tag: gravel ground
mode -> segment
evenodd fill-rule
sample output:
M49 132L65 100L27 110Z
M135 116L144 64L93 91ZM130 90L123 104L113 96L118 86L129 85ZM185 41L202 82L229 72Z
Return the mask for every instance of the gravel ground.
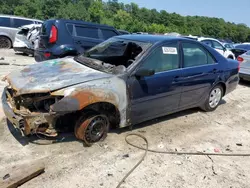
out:
M76 140L73 134L67 134L64 141L56 144L48 145L36 145L28 142L28 138L23 138L15 131L11 125L7 126L6 120L3 117L0 127L0 174L4 174L8 167L25 163L29 163L38 160L43 161L46 166L45 173L30 181L21 186L23 188L58 188L69 188L83 187L94 188L103 187L111 188L115 187L122 178L136 163L141 157L144 152L126 145L124 138L129 133L139 133L147 137L149 141L150 148L165 151L198 151L213 152L216 150L222 153L250 153L250 87L250 83L242 82L234 92L226 96L220 106L215 112L205 113L197 109L188 110L141 124L134 127L132 131L128 129L124 129L112 131L104 142L96 144L89 148L83 147L82 143ZM250 187L250 158L244 157L187 156L180 156L149 153L143 162L132 174L121 187L128 188L134 188L149 187L153 188L166 187L206 187L245 188ZM16 55L10 50L0 51L0 56L6 57L4 62L8 62L12 65L0 65L0 72L1 76L11 71L22 67L14 65L13 62L20 64L29 64L34 62L33 58L20 55ZM144 144L139 138L131 138L132 141L138 144Z

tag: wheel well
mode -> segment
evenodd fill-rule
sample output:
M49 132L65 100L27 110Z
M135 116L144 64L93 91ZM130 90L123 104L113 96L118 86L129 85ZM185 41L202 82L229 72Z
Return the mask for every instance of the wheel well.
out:
M221 82L216 85L221 85L223 89L223 97L225 95L226 91L226 84L222 82Z
M81 110L81 112L87 111L91 110L105 115L108 117L110 123L110 127L113 128L115 128L119 126L120 122L120 113L116 106L110 103L106 102L99 102L90 105Z
M233 59L234 59L232 55L229 55L228 58Z
M10 39L11 38L5 35L0 35L0 37L5 37L9 39L10 40L11 44L11 47L13 47L13 43L11 39Z

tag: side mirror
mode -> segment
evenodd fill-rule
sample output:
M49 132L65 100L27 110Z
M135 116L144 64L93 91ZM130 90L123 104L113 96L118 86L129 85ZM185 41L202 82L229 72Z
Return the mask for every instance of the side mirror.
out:
M223 51L226 52L228 50L224 47L223 46Z
M155 71L151 69L141 69L137 70L137 72L135 74L136 77L142 77L151 76L155 74Z

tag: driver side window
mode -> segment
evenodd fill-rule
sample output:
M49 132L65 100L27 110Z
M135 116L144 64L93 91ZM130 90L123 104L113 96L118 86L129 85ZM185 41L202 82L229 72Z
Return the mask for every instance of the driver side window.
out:
M143 69L154 70L155 72L156 73L163 72L171 70L178 69L179 67L179 61L178 46L175 42L174 44L167 44L160 47L159 47L152 52L147 59L146 59L141 67Z

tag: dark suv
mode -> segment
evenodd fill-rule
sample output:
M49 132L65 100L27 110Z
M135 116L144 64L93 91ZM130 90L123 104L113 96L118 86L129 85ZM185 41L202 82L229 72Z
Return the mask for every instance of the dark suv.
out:
M82 21L70 20L58 20L52 19L54 20L48 20L43 23L38 39L37 44L35 44L35 60L39 62L45 60L59 58L67 56L74 56L79 54L102 42L107 39L120 34L116 29L110 26L91 23Z

